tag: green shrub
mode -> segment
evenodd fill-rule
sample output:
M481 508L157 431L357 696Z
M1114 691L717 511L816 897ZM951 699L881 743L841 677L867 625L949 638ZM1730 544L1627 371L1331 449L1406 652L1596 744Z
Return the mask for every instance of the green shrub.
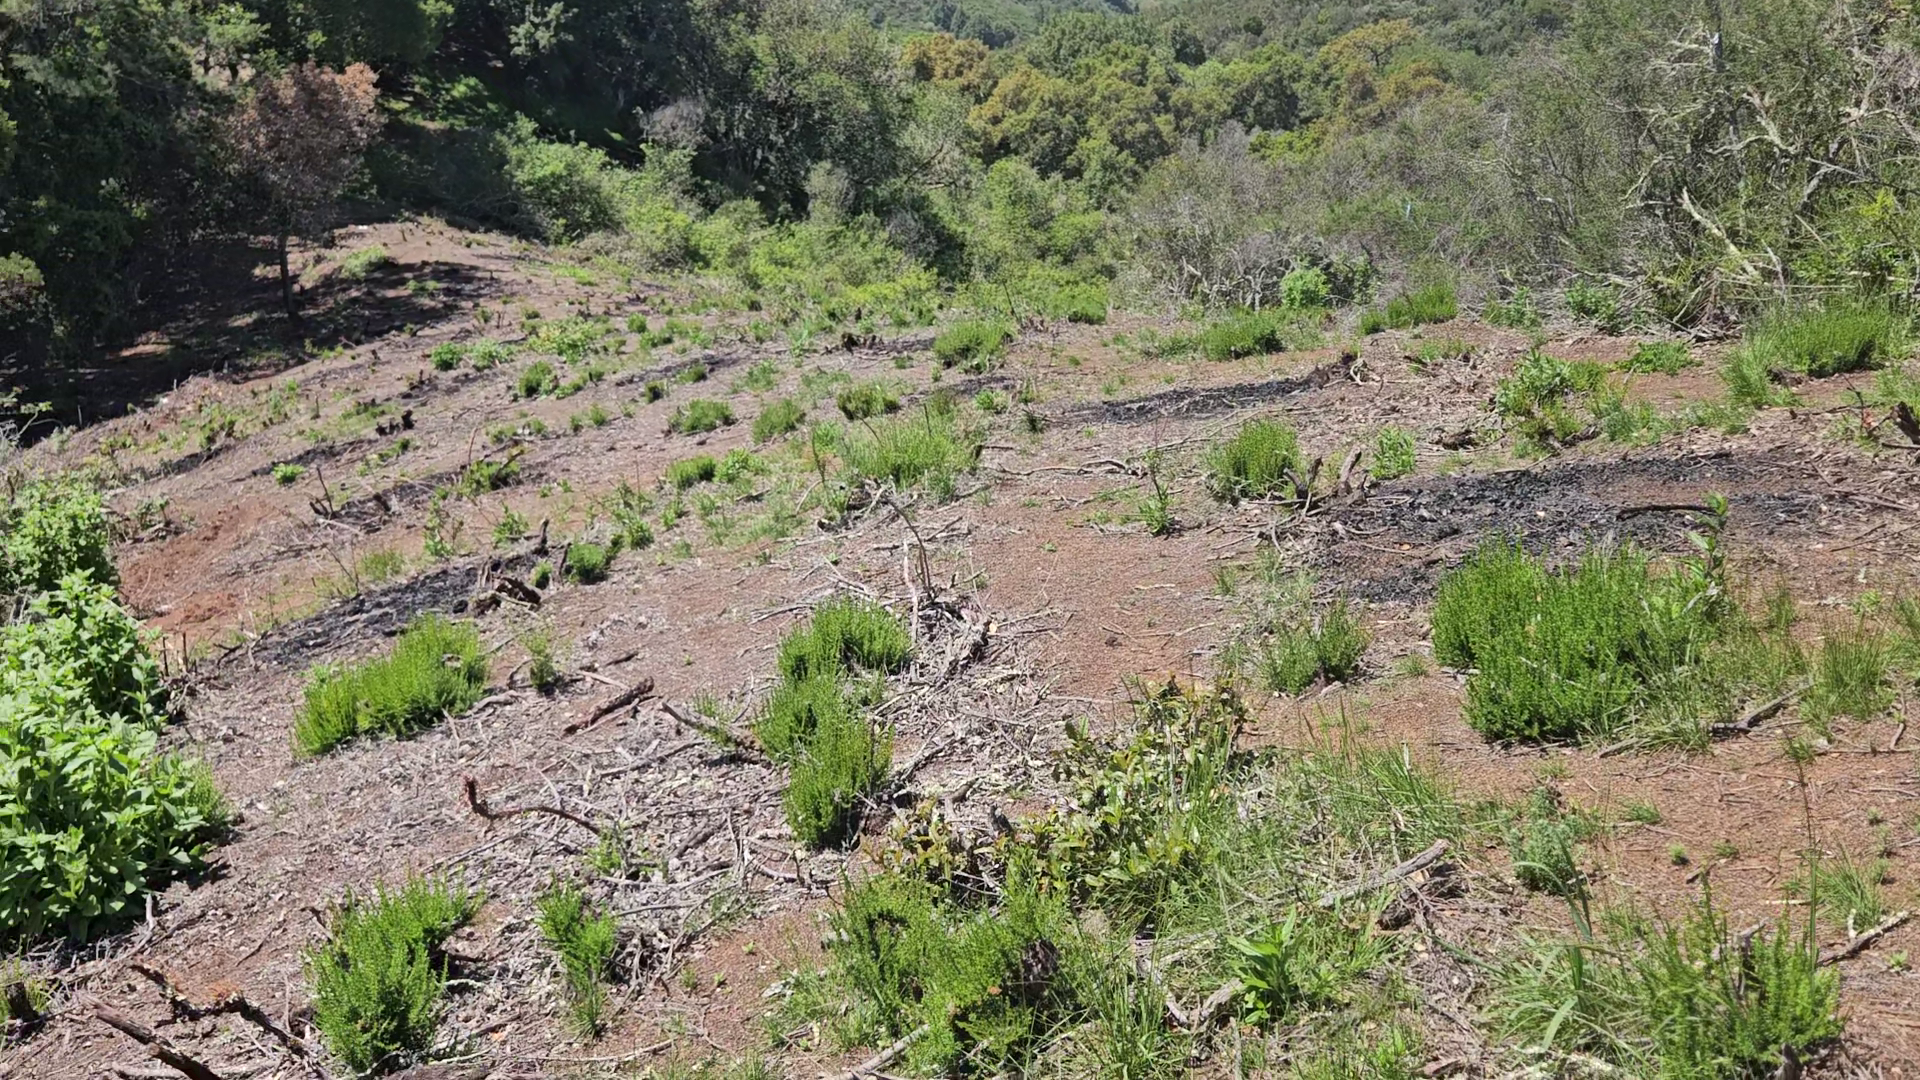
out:
M883 785L891 767L891 731L872 725L865 717L831 714L819 717L819 722L791 767L790 782L784 800L787 819L797 838L812 848L844 846L858 832L861 805L869 794Z
M907 628L887 610L872 602L850 598L838 598L819 605L810 622L785 636L779 649L778 668L784 678L796 681L822 677L837 677L862 670L890 674L900 671L911 658L912 640Z
M1050 313L1071 323L1086 325L1101 325L1107 322L1109 311L1109 295L1104 285L1094 284L1082 284L1064 287L1055 292L1049 304Z
M1332 299L1331 285L1325 273L1317 267L1306 266L1293 268L1280 281L1281 302L1285 307L1298 311L1311 311L1324 309L1330 306Z
M349 895L331 920L328 940L307 954L306 967L312 986L314 1021L335 1056L357 1073L390 1073L414 1064L433 1045L447 974L447 961L441 950L448 938L477 912L479 899L458 887L413 878L397 892L378 891L370 901Z
M538 922L543 939L555 952L560 962L574 1024L586 1035L599 1032L606 1001L605 984L617 943L616 920L611 913L591 914L583 893L576 887L559 884L538 898Z
M1300 467L1298 438L1291 428L1277 421L1254 420L1247 423L1230 439L1214 448L1207 456L1208 484L1215 498L1236 504L1245 499L1296 498L1295 479Z
M1609 286L1582 280L1574 283L1566 289L1565 298L1569 311L1577 318L1594 326L1603 333L1616 334L1624 330L1630 322L1628 314L1622 307L1618 291Z
M857 479L889 482L902 489L925 483L938 497L951 497L959 475L971 470L978 460L980 441L958 430L951 414L929 405L919 416L904 416L858 427L844 436L840 454Z
M1294 319L1284 312L1268 311L1233 315L1210 324L1200 335L1200 350L1208 360L1221 361L1282 351L1289 348L1289 331L1295 329Z
M598 583L607 577L613 553L608 546L587 542L575 542L567 548L564 570L565 576L573 582L584 585Z
M459 486L461 493L469 497L501 489L512 485L519 480L520 467L517 458L511 457L501 461L483 460L472 462L464 472Z
M537 360L522 371L516 385L517 396L522 399L532 399L553 393L559 389L559 378L553 364L546 360Z
M1413 472L1416 466L1416 447L1413 435L1404 429L1396 427L1386 427L1377 434L1370 472L1375 479L1384 481L1395 479Z
M1489 300L1485 307L1484 318L1489 325L1512 329L1531 330L1538 329L1543 323L1543 318L1533 299L1531 290L1524 286L1514 288L1509 298Z
M759 456L744 448L737 447L728 451L717 463L713 479L720 484L734 485L753 476L765 474L770 467Z
M1814 377L1823 377L1877 367L1900 357L1906 348L1908 328L1905 318L1884 307L1838 305L1822 309L1777 313L1759 322L1745 348L1764 369L1786 371Z
M1005 323L990 319L957 322L936 336L933 345L934 355L942 367L958 366L967 371L982 372L1000 355L1011 336L1011 330Z
M16 592L30 594L51 591L70 573L82 572L101 584L118 585L119 578L110 553L111 533L101 498L89 487L77 480L53 480L30 484L15 495L10 504L0 507L0 595Z
M1609 913L1604 937L1596 940L1583 917L1581 937L1565 942L1537 942L1497 974L1492 1008L1497 1034L1555 1059L1548 1069L1589 1069L1593 1060L1617 1075L1682 1080L1769 1075L1780 1063L1784 1046L1803 1054L1840 1033L1838 973L1818 965L1818 943L1792 929L1789 920L1736 937L1708 894L1683 920L1662 924L1632 912Z
M1336 1005L1349 984L1366 974L1390 953L1388 940L1364 927L1357 929L1331 913L1323 914L1292 907L1284 918L1245 937L1233 939L1227 943L1233 954L1232 969L1244 988L1240 998L1242 1020L1257 1027L1271 1027L1297 1017L1301 1012Z
M343 258L338 271L339 276L348 280L357 281L366 279L374 274L391 266L393 261L385 248L377 245L353 251Z
M203 766L160 751L156 740L167 719L167 695L139 624L115 601L112 588L76 572L31 600L24 620L0 630L0 794L0 936L32 938L55 931L82 941L139 914L145 893L198 866L205 852L225 830L232 817Z
M1693 562L1665 575L1654 575L1648 556L1633 550L1592 550L1575 566L1554 570L1509 543L1487 544L1440 583L1431 625L1435 657L1452 668L1477 668L1467 683L1466 720L1492 739L1572 740L1609 734L1641 714L1655 685L1685 677L1720 633L1724 604L1720 582Z
M665 475L666 483L677 491L685 491L714 479L717 469L717 462L712 456L703 454L673 462L669 465Z
M1564 812L1556 792L1544 787L1534 791L1528 808L1509 829L1508 844L1515 879L1524 887L1532 891L1568 898L1583 897L1586 893L1586 880L1578 866L1575 844L1588 833L1579 819Z
M281 486L290 486L298 481L304 475L306 468L300 464L282 462L274 465L272 471L272 475L276 483Z
M1655 373L1673 375L1697 363L1684 343L1675 341L1660 341L1640 343L1631 356L1621 365L1624 370L1637 373Z
M823 721L839 721L847 716L852 706L839 677L834 675L818 675L799 678L785 678L775 688L762 715L754 724L754 734L761 747L774 759L787 764L795 762Z
M478 636L473 626L430 614L415 619L399 637L389 655L354 667L319 667L309 677L304 706L294 728L296 747L304 754L321 754L354 737L381 732L400 738L430 726L443 717L462 713L480 698L487 672Z
M1494 398L1495 408L1506 418L1523 448L1544 452L1576 440L1586 428L1586 423L1565 405L1569 395L1594 391L1601 386L1606 372L1598 365L1585 362L1569 362L1548 355L1535 348L1516 367L1513 373L1497 383Z
M684 434L698 434L712 431L735 422L733 411L727 403L707 399L695 399L676 409L669 421L669 431Z
M764 443L798 429L805 420L807 410L792 399L783 398L768 405L755 418L752 428L752 437L756 443Z
M885 384L877 381L867 381L840 391L836 398L837 407L849 421L859 421L886 413L896 412L900 407L900 400L893 390Z

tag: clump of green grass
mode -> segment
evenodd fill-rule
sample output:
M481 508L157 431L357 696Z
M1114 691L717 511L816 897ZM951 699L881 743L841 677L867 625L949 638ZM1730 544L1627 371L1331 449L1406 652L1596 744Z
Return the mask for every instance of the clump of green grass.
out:
M1416 468L1416 449L1414 436L1403 428L1389 427L1382 429L1376 436L1372 463L1369 471L1376 480L1387 481L1411 474Z
M1835 929L1846 933L1849 939L1877 925L1885 915L1885 900L1882 886L1890 873L1890 862L1885 858L1857 861L1843 849L1837 857L1810 856L1806 871L1789 880L1787 890L1790 895L1808 899L1819 917Z
M1556 570L1510 543L1489 543L1440 583L1432 619L1434 654L1444 665L1478 670L1468 679L1466 714L1469 723L1488 737L1501 740L1574 740L1613 733L1646 711L1656 690L1695 669L1705 649L1721 636L1726 605L1716 571L1691 562L1668 574L1655 574L1649 556L1631 549L1589 551L1577 564Z
M1592 830L1579 816L1567 812L1553 788L1543 786L1534 790L1526 807L1508 827L1508 846L1515 879L1529 890L1567 898L1583 897L1586 891L1586 877L1579 869L1576 843L1588 837Z
M283 462L274 465L272 471L273 478L279 486L290 486L298 481L307 471L305 466L294 463Z
M900 410L899 396L887 384L877 381L867 381L843 389L836 395L836 406L849 421L858 421Z
M1766 369L1787 371L1818 378L1877 367L1900 357L1906 347L1908 331L1907 319L1885 307L1838 304L1824 308L1802 311L1779 312L1760 321L1745 347Z
M589 542L574 542L567 549L564 571L567 578L577 584L588 585L605 580L614 555L613 549L606 545Z
M571 1017L582 1034L599 1034L607 999L606 983L617 944L617 927L612 913L592 913L582 890L565 884L553 887L538 899L538 923L543 939L556 954L561 966Z
M1784 924L1736 937L1708 894L1684 919L1666 924L1632 912L1614 913L1597 936L1583 904L1574 905L1580 935L1565 942L1534 941L1497 974L1490 1015L1498 1034L1575 1069L1575 1061L1596 1060L1618 1075L1707 1080L1720 1077L1766 1075L1778 1066L1785 1046L1801 1053L1840 1034L1837 973L1819 966L1816 941Z
M321 754L356 736L380 733L401 737L420 731L446 716L461 714L480 698L487 672L477 632L472 626L429 614L415 619L399 637L389 655L354 667L320 667L310 675L303 709L296 721L293 738L301 754Z
M449 342L440 345L431 350L428 357L430 365L437 371L446 372L457 368L466 360L467 347L459 343Z
M357 1073L393 1072L415 1063L432 1047L442 1011L441 1002L447 977L447 960L441 950L450 935L474 916L480 899L462 888L414 878L395 892L378 891L371 900L348 896L331 921L328 940L307 955L306 968L313 987L314 1021L335 1056Z
M472 462L466 469L459 484L460 493L470 498L477 495L498 490L515 484L519 480L520 469L517 457L510 457L498 461L487 459Z
M1291 498L1298 496L1295 488L1300 462L1300 453L1297 436L1291 428L1277 421L1255 420L1247 423L1231 438L1215 447L1207 456L1208 485L1215 497L1234 504L1246 499Z
M976 319L955 323L936 336L933 345L934 355L942 367L959 367L963 370L976 373L984 372L1001 353L1013 333L1005 323L991 319Z
M1370 335L1389 329L1409 329L1418 326L1449 321L1458 316L1457 294L1451 284L1442 282L1429 285L1395 297L1383 307L1362 313L1360 327L1363 334Z
M764 443L797 430L805 420L806 414L805 408L792 399L784 398L768 404L755 418L752 428L752 437L756 443Z
M860 820L860 805L870 793L884 784L892 762L892 732L863 716L823 715L791 765L789 785L783 800L788 822L799 841L813 848L840 847L852 839Z
M677 491L685 491L714 479L717 471L717 462L712 456L703 454L673 462L669 465L664 478L666 483Z
M669 432L685 434L698 434L712 431L735 422L734 413L728 403L705 399L694 399L674 411L669 421Z
M1268 689L1278 693L1299 694L1317 684L1348 681L1357 671L1367 638L1344 600L1338 600L1315 613L1309 607L1293 621L1271 628L1257 658L1258 671Z
M1622 370L1637 373L1653 373L1673 375L1697 363L1684 343L1676 341L1659 341L1640 343L1629 358L1620 364Z
M552 639L548 632L541 630L523 635L522 643L528 654L527 670L529 683L541 694L550 694L561 684L561 673L555 658Z
M906 415L853 428L842 436L841 457L856 479L874 482L889 482L902 489L924 484L938 497L952 497L959 476L975 468L980 449L979 441L959 427L950 411L928 406L917 415Z
M1852 631L1830 634L1823 641L1813 666L1813 679L1805 698L1805 710L1809 717L1822 724L1836 717L1845 716L1860 720L1870 720L1880 715L1894 703L1894 691L1888 679L1891 657L1887 639L1878 629L1863 623Z

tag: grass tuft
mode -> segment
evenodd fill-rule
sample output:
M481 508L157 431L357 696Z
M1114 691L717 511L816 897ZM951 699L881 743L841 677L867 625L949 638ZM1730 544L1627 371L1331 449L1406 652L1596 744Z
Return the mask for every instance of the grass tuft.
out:
M756 443L765 443L798 429L806 418L806 409L791 399L784 398L769 404L756 416L752 426L752 437Z
M735 418L731 406L725 403L708 399L695 399L677 408L670 418L668 428L670 432L682 434L698 434L710 432L735 423Z
M972 373L983 373L1001 353L1013 332L1004 322L991 319L978 319L956 323L940 333L934 340L933 353L942 367L957 367Z
M561 966L571 1018L581 1033L592 1036L600 1033L607 997L605 984L617 944L617 928L612 913L592 914L584 895L577 887L562 884L554 887L538 898L538 924L544 941L555 951Z

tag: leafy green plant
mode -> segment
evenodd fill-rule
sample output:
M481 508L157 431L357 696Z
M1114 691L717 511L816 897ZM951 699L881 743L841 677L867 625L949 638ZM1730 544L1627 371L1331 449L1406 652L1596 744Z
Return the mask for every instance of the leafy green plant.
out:
M502 489L518 482L520 471L518 457L510 456L503 460L484 459L472 462L463 473L459 486L461 494L471 498L481 494Z
M81 941L137 915L146 892L196 868L233 819L204 766L158 749L158 734L167 721L167 694L139 624L117 603L111 587L76 571L30 601L23 620L0 629L0 774L8 778L0 788L0 935L31 938L58 931Z
M1602 284L1582 279L1568 286L1565 292L1565 301L1570 312L1577 318L1592 325L1604 333L1616 334L1625 330L1631 322L1630 313L1622 304L1618 289Z
M1313 342L1318 337L1301 324L1298 316L1286 311L1245 312L1226 317L1207 326L1198 339L1200 351L1208 360L1221 361L1277 352Z
M858 829L862 801L884 783L892 765L892 738L890 730L872 724L863 716L831 714L822 716L791 766L789 783L783 802L789 824L800 841L813 848L839 847L850 841Z
M328 940L307 954L306 969L313 988L314 1021L334 1055L357 1073L392 1073L415 1063L431 1048L441 1016L448 964L442 949L447 939L478 911L479 898L457 886L415 878L393 892L379 890L370 898L346 897L331 920Z
M1412 473L1416 466L1416 447L1412 433L1397 427L1385 427L1376 436L1370 472L1375 479L1383 481L1395 479Z
M668 427L670 432L685 434L698 434L712 431L736 422L731 406L726 403L707 399L695 399L676 409L670 418Z
M782 398L768 405L755 417L752 428L752 437L756 443L764 443L799 429L806 417L806 409L791 398Z
M1304 607L1293 619L1270 626L1257 655L1258 671L1267 688L1278 693L1299 694L1319 682L1343 682L1356 674L1367 639L1344 600L1338 600L1315 614Z
M361 281L392 265L393 260L385 248L377 245L355 250L342 259L338 271L339 276L351 281Z
M1585 838L1590 830L1578 817L1565 811L1556 792L1546 786L1535 789L1527 808L1508 829L1508 845L1515 878L1526 889L1562 897L1583 897L1586 891L1586 876L1578 869L1576 843Z
M304 708L294 724L295 745L303 754L321 754L356 736L382 732L400 738L432 725L444 716L461 714L480 698L487 673L478 635L472 626L429 614L416 618L398 638L390 654L354 667L317 667L309 676Z
M1234 955L1231 969L1242 984L1241 1015L1246 1022L1259 1027L1276 1026L1302 1012L1336 1002L1347 986L1378 964L1389 951L1384 939L1372 933L1370 921L1355 930L1334 913L1304 913L1296 906L1282 919L1249 936L1227 942Z
M111 532L100 496L78 479L38 481L21 489L0 510L0 593L43 593L54 589L71 573L80 572L105 585L118 585L119 578L110 551Z
M557 372L552 363L546 360L537 360L522 371L516 383L516 395L522 399L533 399L556 392L561 385Z
M550 694L561 684L561 674L555 659L551 634L542 630L528 633L522 637L522 643L528 654L527 669L529 682L539 693Z
M589 908L585 895L577 887L563 884L554 886L538 899L538 923L543 938L559 959L572 1018L581 1032L592 1035L600 1032L607 996L605 984L617 944L617 927L612 913L594 914Z
M1623 370L1636 373L1653 373L1673 375L1697 363L1685 344L1678 341L1657 341L1640 343L1631 355L1620 365Z
M958 367L971 372L983 372L1001 353L1013 333L1005 323L990 319L976 319L955 323L936 336L932 347L935 357L942 367Z
M1458 316L1457 296L1452 285L1444 282L1429 285L1395 297L1382 308L1365 311L1361 317L1362 334L1370 335L1389 329L1408 329L1423 325L1448 321Z
M1300 465L1298 438L1291 428L1277 421L1254 420L1243 425L1233 437L1215 447L1207 456L1208 484L1215 497L1226 502L1237 503L1245 499L1286 498L1297 497L1295 485Z
M468 347L460 343L448 342L437 346L429 352L429 362L435 370L443 372L451 371L459 367L467 359Z
M1546 452L1558 445L1567 445L1581 435L1586 424L1566 406L1566 399L1572 394L1591 392L1599 388L1606 374L1598 364L1563 361L1535 348L1516 367L1513 373L1496 384L1494 406L1516 433L1522 448Z
M889 482L902 489L924 484L938 497L951 497L960 475L974 468L980 451L979 439L958 427L951 413L928 405L916 416L901 416L861 426L844 434L841 443L841 457L858 481Z
M1514 289L1506 299L1490 299L1485 306L1483 316L1489 325L1511 329L1530 330L1538 329L1543 323L1543 317L1533 298L1531 289L1521 286Z
M306 468L300 464L282 462L274 465L272 471L272 475L276 483L281 486L289 486L297 482L306 473Z

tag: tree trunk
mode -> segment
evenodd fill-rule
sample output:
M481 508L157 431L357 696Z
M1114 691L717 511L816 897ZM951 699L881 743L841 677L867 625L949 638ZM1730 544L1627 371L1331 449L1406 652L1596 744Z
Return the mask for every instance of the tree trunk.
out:
M277 248L283 302L289 323L298 323L298 317L291 275L289 253L290 235L284 228L279 234Z

